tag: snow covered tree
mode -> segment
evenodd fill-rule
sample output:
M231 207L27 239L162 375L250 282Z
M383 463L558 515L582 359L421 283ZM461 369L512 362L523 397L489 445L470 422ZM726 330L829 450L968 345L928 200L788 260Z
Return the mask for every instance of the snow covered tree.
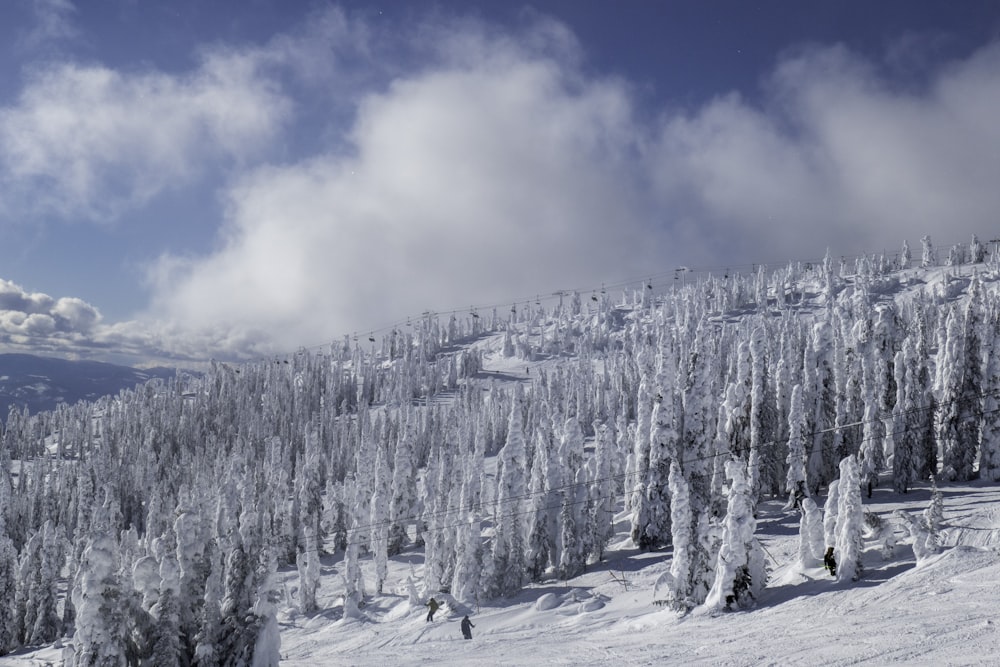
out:
M562 579L569 579L583 572L585 568L587 554L589 550L587 540L589 536L589 512L587 506L587 471L584 465L584 438L579 421L574 417L570 417L565 423L560 451L563 457L562 466L571 476L573 483L565 486L562 492L559 571Z
M159 595L157 601L150 610L151 615L155 620L151 662L156 665L171 666L178 666L187 662L181 642L179 601L178 596L181 587L180 580L180 568L177 561L173 534L169 533L163 537L154 540L153 548L155 556L159 561Z
M550 460L556 455L552 450L551 427L548 416L544 413L535 431L535 444L530 476L527 520L526 571L529 578L533 581L539 581L544 575L556 552L555 538L550 531L550 526L555 525L550 516L554 511L551 503L556 494L550 485L549 470L553 465Z
M755 537L756 523L754 516L749 487L746 480L745 465L741 460L726 461L726 474L730 484L727 513L723 525L722 541L717 558L715 579L705 601L706 607L714 609L731 609L734 605L742 609L751 606L759 593L765 588L767 576L765 553Z
M0 513L0 599L11 601L15 599L18 572L17 563L17 554L12 541L7 535L4 517ZM15 616L16 606L9 603L0 605L0 655L6 654L20 645L18 638L17 620ZM0 502L6 503L6 498L0 498ZM0 471L1 477L4 471Z
M360 610L364 597L364 584L359 560L361 543L361 506L358 501L362 492L353 480L345 494L351 499L349 512L350 518L350 528L343 560L342 573L344 587L343 608L344 618L359 618L363 615Z
M921 238L922 253L921 260L921 268L928 268L934 264L934 251L930 236L925 236Z
M590 476L591 484L590 488L593 507L591 544L591 553L595 560L602 560L605 546L614 535L614 497L611 470L615 445L613 431L608 425L595 421L593 425L596 435L596 444L593 458L591 459L592 469Z
M483 589L488 597L507 596L515 593L522 587L524 575L524 537L522 533L522 506L525 495L525 445L519 392L516 392L512 404L505 445L498 454L498 482L496 506L496 527L490 556L494 570L491 580L483 582Z
M943 497L937 484L935 476L930 476L931 486L931 499L929 504L923 513L923 518L929 532L936 539L943 522Z
M674 578L673 604L681 608L692 608L703 603L713 582L719 545L717 519L708 512L712 504L710 462L717 453L713 448L715 441L714 412L711 400L712 380L720 374L717 364L718 356L711 354L703 321L692 340L682 375L685 379L683 398L683 425L678 458L671 465L669 480L671 504L671 534L674 553L671 574ZM681 503L678 512L673 511L674 503Z
M205 555L205 562L208 569L208 575L205 582L203 596L198 618L198 630L194 638L195 646L192 663L198 667L215 667L221 663L221 656L218 652L217 644L222 632L221 602L224 591L222 578L224 566L223 556L214 541L208 543Z
M824 505L823 524L823 529L824 543L826 547L835 546L837 541L837 528L840 488L840 480L833 480L828 488L828 492L826 501Z
M979 461L979 477L990 482L1000 482L1000 354L993 352L987 355L987 364L983 379L982 400L982 425ZM990 328L989 348L994 349L1000 342L1000 315L994 313Z
M938 417L938 436L942 459L942 473L948 480L967 481L973 478L973 467L979 452L979 431L982 412L981 404L982 376L980 349L980 312L978 280L974 278L970 286L964 317L953 309L947 318L947 339L939 367L939 383L940 399Z
M89 667L98 665L110 667L125 667L129 653L126 637L127 624L123 616L122 591L118 578L117 545L109 533L98 533L91 537L85 550L76 584L73 591L74 605L77 611L75 633L73 637L73 667Z
M861 497L859 467L855 456L849 456L840 463L840 479L836 531L836 544L835 551L838 556L837 576L839 581L857 580L863 572L862 559L862 536L864 516Z
M376 456L375 473L375 486L371 501L370 523L372 527L372 548L376 578L376 592L381 595L383 591L383 586L388 574L388 523L391 474L386 461L386 457L380 447ZM319 567L317 550L315 568L316 578L318 584Z
M800 533L799 540L799 567L804 570L818 566L822 559L825 549L823 514L813 499L808 497L802 500L801 507Z
M928 557L937 553L938 549L935 537L930 533L926 524L923 520L914 518L911 514L900 509L896 509L893 514L897 518L901 520L906 528L912 540L912 546L917 562L919 563Z
M798 504L799 498L808 495L808 488L806 482L806 465L807 457L804 438L805 418L801 385L796 384L792 391L789 415L789 433L785 490L789 493L789 498L786 508L790 509Z
M32 537L24 547L18 573L18 589L14 602L22 623L21 640L24 644L35 645L52 642L59 636L61 628L61 618L57 611L58 583L64 561L62 532L57 530L52 521L48 520Z
M396 555L401 552L406 543L408 523L413 520L414 505L416 498L416 477L414 473L413 450L416 439L416 416L412 411L408 411L399 419L403 422L395 449L392 483L392 496L389 507L389 518L390 524L387 547L388 556Z
M631 537L633 542L643 550L669 542L671 527L670 493L668 480L671 462L677 458L679 435L677 424L680 410L677 374L676 349L672 334L663 333L657 363L657 371L650 419L646 426L649 430L644 439L646 460L636 470L636 488L642 490L633 501ZM640 400L643 396L642 384L640 384ZM644 428L641 420L636 429ZM637 443L640 437L637 433Z

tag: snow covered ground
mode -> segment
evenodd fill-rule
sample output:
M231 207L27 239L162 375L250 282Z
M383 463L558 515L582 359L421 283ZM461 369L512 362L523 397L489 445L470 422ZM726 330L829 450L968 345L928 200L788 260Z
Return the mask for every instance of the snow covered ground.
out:
M605 665L609 664L800 665L904 664L949 665L996 664L997 629L996 608L1000 585L1000 493L995 487L972 485L941 486L946 506L942 552L917 566L907 537L891 514L897 507L922 512L931 495L924 485L903 496L879 487L865 506L891 528L899 542L887 559L882 555L883 538L866 539L864 576L856 584L838 584L821 568L797 572L798 512L783 512L781 502L763 502L757 531L771 559L772 581L753 610L710 614L696 610L685 617L653 604L653 583L669 565L670 552L640 553L624 538L609 550L606 561L578 578L529 587L516 597L471 610L446 606L427 624L425 608L410 605L405 583L411 567L419 574L420 555L407 552L394 559L386 595L372 597L361 621L341 619L338 574L342 563L326 559L320 598L323 610L311 616L298 615L288 603L280 616L283 664L291 666L340 665ZM458 626L467 610L475 627L472 641L464 641ZM281 573L293 606L297 576L292 571ZM22 656L0 659L0 665L40 664Z
M394 559L387 596L375 596L364 610L368 621L341 620L338 596L340 562L326 561L320 597L324 610L312 616L298 616L288 604L280 617L283 664L291 666L340 665L605 665L609 664L802 665L903 664L948 665L996 664L997 628L996 604L1000 593L1000 555L995 546L1000 535L1000 489L974 484L941 487L946 505L942 552L917 566L907 537L890 515L899 507L916 513L926 508L931 493L924 485L903 496L879 487L865 506L894 528L898 543L886 560L879 537L866 540L865 574L856 584L838 584L821 568L797 572L798 513L782 511L782 502L763 502L757 531L771 559L772 581L753 610L712 614L695 611L685 616L652 604L654 580L669 566L669 552L639 553L624 537L609 550L606 561L577 579L529 587L514 599L486 604L469 615L475 626L473 641L463 641L458 624L467 609L444 607L432 623L425 622L426 608L410 606L405 583L411 566L419 573L420 553L410 551ZM282 573L294 604L295 572ZM25 664L24 659L12 659L4 664Z
M783 511L781 501L762 502L757 532L767 551L772 567L771 582L753 610L710 614L697 610L685 616L653 604L653 583L669 566L670 551L644 553L632 548L623 531L603 562L578 578L530 586L513 599L491 602L471 611L448 604L427 624L425 607L409 604L406 576L422 568L422 553L410 550L393 559L385 596L370 595L362 621L341 619L341 560L324 557L319 612L309 616L296 613L297 574L291 569L279 573L287 593L280 614L282 664L287 666L524 665L848 665L865 664L962 665L997 664L997 602L1000 590L1000 489L978 483L942 486L945 519L941 553L917 565L908 539L891 514L897 508L919 513L929 504L930 490L923 484L904 496L878 487L865 507L893 527L898 543L885 559L880 538L866 539L865 574L854 584L838 584L821 568L797 572L798 513ZM49 648L0 657L0 665L22 667L60 664L60 650ZM472 641L462 640L459 624L467 611L475 627ZM362 563L369 582L373 579L370 559Z

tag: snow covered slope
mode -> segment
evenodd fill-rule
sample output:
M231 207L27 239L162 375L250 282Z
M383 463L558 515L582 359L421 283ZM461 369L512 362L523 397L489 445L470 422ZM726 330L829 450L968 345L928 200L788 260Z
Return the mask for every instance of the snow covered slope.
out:
M664 295L658 305L645 291L617 303L575 298L565 311L521 309L508 321L441 326L429 318L369 354L346 342L325 356L300 355L240 367L213 366L196 392L132 395L105 410L95 451L84 458L28 467L22 479L49 504L20 502L10 521L21 541L38 532L35 507L66 506L76 496L46 479L73 479L80 469L101 475L103 458L123 452L114 463L125 493L109 484L105 495L142 519L147 535L126 528L120 513L120 582L138 620L159 619L156 594L171 589L166 578L199 549L213 554L209 579L184 607L238 600L251 628L278 625L282 665L994 664L996 582L1000 581L1000 485L976 478L986 459L974 462L964 480L939 482L937 496L927 482L927 456L956 456L951 478L963 478L957 453L924 438L922 461L904 435L927 434L937 411L961 403L946 393L961 386L953 369L987 366L994 340L984 322L999 319L996 265L980 265L980 280L966 266L896 271L874 258L853 270L793 266L726 282L711 278ZM727 489L716 461L734 462L763 477L754 525L771 576L747 608L724 611L674 596L674 607L664 603L664 577L684 543L710 542L728 519L750 525L750 515L726 514ZM844 483L861 508L852 517L859 532L861 576L855 581L800 563L800 513L787 504L786 474L806 466L815 502L832 510L827 500L837 472L831 464L863 454L873 466L871 496ZM497 577L453 577L472 552L477 567L496 573L504 564L504 529L525 540L528 525L508 520L533 514L561 530L559 548L597 533L573 532L575 506L594 510L584 519L594 526L613 498L614 534L581 574L562 576L567 560L553 556L528 576L527 557L515 593L488 598ZM408 537L401 551L388 557L382 534L388 482L415 482L397 517ZM940 497L944 513L930 554L916 550L898 512L919 516ZM59 646L30 647L0 658L0 665L58 664ZM655 534L641 551L631 541L667 513L700 533ZM318 555L317 610L306 611L315 525L328 535ZM605 425L615 424L615 472L599 472ZM76 524L77 539L93 541L95 521ZM959 354L959 341L981 340L983 353ZM978 310L964 306L985 284L989 296ZM475 625L472 641L463 640L459 621L467 614ZM432 623L424 605L431 596L445 603ZM983 381L974 398L996 398L1000 389ZM665 415L676 407L687 421L672 431ZM695 493L704 491L699 515L684 517ZM923 388L920 403L889 387ZM794 406L807 393L812 423ZM971 416L992 427L990 409ZM258 636L259 656L275 646ZM19 424L32 437L44 424Z

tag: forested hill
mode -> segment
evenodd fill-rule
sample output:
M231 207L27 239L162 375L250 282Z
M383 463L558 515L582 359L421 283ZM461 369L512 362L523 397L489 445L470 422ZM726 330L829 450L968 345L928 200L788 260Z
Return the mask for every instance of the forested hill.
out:
M11 407L26 408L32 413L53 409L60 403L72 404L82 400L94 400L102 396L116 394L123 389L132 388L154 378L167 379L175 374L173 369L158 368L143 370L107 363L92 361L77 361L23 354L0 354L0 421L5 420Z
M838 555L837 581L847 587L863 575L863 496L881 481L902 495L934 474L951 482L1000 481L1000 355L989 354L1000 334L1000 264L977 241L952 249L942 264L926 238L919 258L880 255L681 280L667 289L570 296L551 306L528 303L505 314L439 317L429 313L368 346L346 339L324 351L238 365L213 364L203 377L169 381L155 391L127 391L52 414L10 415L0 447L0 536L0 592L17 603L0 609L0 652L63 639L73 647L69 664L98 664L109 654L190 664L263 664L276 662L280 613L322 614L316 622L360 619L399 600L399 580L390 578L404 562L413 569L405 594L414 605L430 594L447 594L457 609L499 603L540 582L573 579L601 560L619 529L632 546L670 559L646 599L678 611L752 608L768 583L768 568L756 530L757 506L780 498L802 509L801 569L818 567L828 546ZM930 519L901 516L919 559L936 549L937 513ZM278 588L274 574L297 567L295 590Z

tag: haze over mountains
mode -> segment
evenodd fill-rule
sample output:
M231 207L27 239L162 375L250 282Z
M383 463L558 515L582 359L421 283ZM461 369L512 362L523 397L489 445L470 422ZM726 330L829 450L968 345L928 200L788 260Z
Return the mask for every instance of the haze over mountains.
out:
M175 369L160 368L140 369L103 362L84 360L79 361L23 354L0 354L0 421L6 420L10 408L26 409L31 413L53 409L60 403L72 404L82 400L95 400L103 396L116 394L123 389L133 388L155 378L167 379L175 375Z

